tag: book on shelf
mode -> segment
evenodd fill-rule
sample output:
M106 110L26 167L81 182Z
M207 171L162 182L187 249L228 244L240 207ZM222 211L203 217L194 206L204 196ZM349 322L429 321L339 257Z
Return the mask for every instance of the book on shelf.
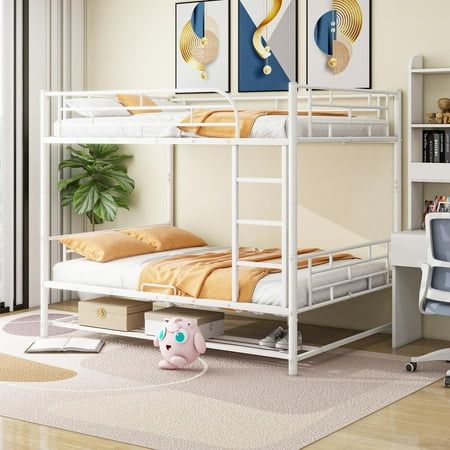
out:
M99 339L81 338L42 338L33 342L25 351L25 353L54 353L58 352L77 353L99 353L105 342Z
M446 163L450 163L450 129L446 129L445 131L444 142L444 149L445 147L444 154L444 162Z
M422 161L426 163L450 163L450 130L423 130L423 144Z

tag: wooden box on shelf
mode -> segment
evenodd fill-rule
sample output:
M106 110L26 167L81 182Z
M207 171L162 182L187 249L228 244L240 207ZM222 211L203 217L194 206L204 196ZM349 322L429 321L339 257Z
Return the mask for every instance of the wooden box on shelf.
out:
M152 310L152 303L122 298L108 297L101 297L91 300L79 302L78 309L78 320L80 325L123 331L129 331L144 327L144 313Z

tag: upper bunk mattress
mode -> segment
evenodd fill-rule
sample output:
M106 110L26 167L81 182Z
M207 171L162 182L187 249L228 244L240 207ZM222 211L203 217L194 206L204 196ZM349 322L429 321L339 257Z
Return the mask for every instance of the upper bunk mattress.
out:
M94 120L90 118L75 118L58 121L54 123L54 137L79 138L100 137L111 138L155 138L193 136L179 130L176 125L186 116L186 112L170 113L149 113L118 117L96 117ZM329 125L333 126L333 137L367 137L369 133L369 124L356 118L350 124L345 117L315 117L312 132L313 137L328 137ZM287 115L266 115L256 119L249 137L254 138L286 138L288 134ZM386 136L386 125L380 120L373 119L371 133L373 137L381 137ZM298 116L297 121L298 137L308 137L308 116Z
M136 290L142 268L149 262L166 257L186 253L201 253L209 250L221 250L225 248L203 247L148 254L125 258L103 263L91 261L84 258L79 258L58 263L53 267L53 281L77 284L92 285ZM281 306L282 298L282 290L281 273L274 273L266 276L257 283L252 299L253 303L264 305ZM313 287L324 286L330 283L348 280L348 267L313 275ZM298 309L308 305L308 269L301 269L297 271ZM335 287L334 292L335 299L352 293L357 293L368 288L367 278L346 283ZM353 278L376 273L385 270L385 263L380 260L355 265L352 269ZM313 292L312 304L316 304L330 300L329 288ZM372 279L372 288L384 285L386 280L384 275L375 275ZM80 293L80 300L92 299L92 296ZM348 261L336 261L335 267L346 263ZM320 269L321 265L315 268Z

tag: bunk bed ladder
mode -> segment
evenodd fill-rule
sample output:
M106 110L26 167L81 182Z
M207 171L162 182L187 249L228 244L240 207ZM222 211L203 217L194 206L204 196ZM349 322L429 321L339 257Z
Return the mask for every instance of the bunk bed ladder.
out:
M239 268L243 267L262 268L280 270L282 273L282 306L287 309L288 305L287 285L288 261L287 255L288 245L288 207L287 196L288 192L287 175L287 170L288 146L281 146L281 178L239 177L239 145L232 145L232 184L231 188L232 194L232 297L232 302L237 302L239 298ZM258 226L281 227L281 237L282 263L266 262L254 262L239 259L239 248L240 244L239 233L241 225L252 226ZM282 216L280 220L243 219L239 217L239 186L242 184L252 184L259 185L264 184L281 186L282 206Z

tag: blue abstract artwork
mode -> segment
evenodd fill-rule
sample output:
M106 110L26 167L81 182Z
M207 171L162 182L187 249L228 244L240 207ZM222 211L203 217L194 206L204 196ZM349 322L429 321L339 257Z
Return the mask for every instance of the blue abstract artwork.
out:
M288 82L297 80L297 0L239 0L239 28L238 33L239 59L238 76L239 92L282 91L288 91Z
M313 86L324 86L336 88L371 88L371 0L307 0L307 83Z

